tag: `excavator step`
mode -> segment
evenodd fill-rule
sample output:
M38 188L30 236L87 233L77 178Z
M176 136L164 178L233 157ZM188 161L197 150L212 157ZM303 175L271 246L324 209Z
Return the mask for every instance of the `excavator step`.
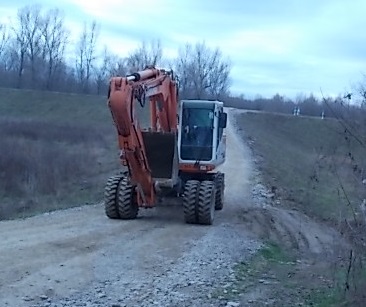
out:
M151 169L153 178L172 178L173 174L173 168L175 164L175 155L177 143L175 133L159 132L142 131L142 134L145 146L146 153L149 165Z

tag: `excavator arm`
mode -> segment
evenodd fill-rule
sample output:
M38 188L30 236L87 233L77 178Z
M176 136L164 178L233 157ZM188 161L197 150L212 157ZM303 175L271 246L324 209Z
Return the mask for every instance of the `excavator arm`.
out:
M138 206L151 207L155 205L156 194L153 176L148 159L144 142L143 133L135 116L135 105L139 99L141 101L148 97L150 105L150 127L149 131L165 133L166 132L175 133L177 128L177 93L176 84L170 72L153 68L151 68L123 77L111 77L108 98L108 103L118 134L118 142L121 153L121 161L123 165L128 167L131 182L136 188ZM160 150L164 151L164 147Z

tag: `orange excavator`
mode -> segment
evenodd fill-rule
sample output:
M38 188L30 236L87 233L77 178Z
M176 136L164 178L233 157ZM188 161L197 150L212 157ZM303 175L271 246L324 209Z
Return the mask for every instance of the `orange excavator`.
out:
M139 208L150 208L156 206L158 197L167 195L177 197L182 200L185 222L195 224L212 224L214 219L214 211L223 209L224 186L225 174L217 170L218 166L224 163L225 159L226 141L224 130L228 118L224 111L222 102L209 100L178 100L178 86L177 79L172 71L150 67L141 71L122 77L111 77L108 95L108 104L117 132L121 164L126 170L108 179L105 189L105 211L107 216L112 219L133 219L137 217ZM138 103L144 108L148 108L150 113L150 124L148 128L142 128L135 113Z

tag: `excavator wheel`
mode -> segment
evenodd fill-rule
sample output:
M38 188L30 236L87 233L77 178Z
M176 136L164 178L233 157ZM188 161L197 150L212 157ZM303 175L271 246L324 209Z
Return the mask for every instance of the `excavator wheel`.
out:
M225 181L225 177L224 173L219 173L217 174L216 183L216 187L215 206L215 210L222 210L223 208L224 195Z
M196 207L197 207L198 194L200 186L200 182L196 180L188 180L185 185L184 189L183 198L183 204L184 218L186 223L193 224L198 223L198 217L196 213L197 211Z
M120 217L118 210L117 201L117 193L118 187L123 177L122 175L116 175L118 176L113 176L109 178L105 187L104 198L105 212L108 218L113 219L119 219Z
M215 181L202 181L200 185L198 196L197 210L198 214L198 223L205 225L211 225L214 219L215 203L215 197L216 193L215 186Z
M135 187L130 184L128 178L124 177L121 181L118 187L118 199L117 204L119 216L122 219L134 219L137 217L138 211L138 206L136 198L136 194Z

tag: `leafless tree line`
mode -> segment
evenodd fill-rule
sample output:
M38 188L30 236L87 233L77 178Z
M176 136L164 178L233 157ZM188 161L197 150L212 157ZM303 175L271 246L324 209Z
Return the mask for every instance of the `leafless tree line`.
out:
M198 43L194 46L187 44L183 49L179 50L179 54L176 65L176 69L179 76L181 76L180 82L183 95L188 98L206 98L207 96L219 98L222 96L227 94L229 90L230 81L229 77L230 73L230 62L222 60L223 56L219 48L212 50L205 45L205 43Z
M39 5L30 5L19 9L15 19L6 24L0 24L0 86L9 87L76 92L99 94L105 93L111 76L122 75L153 65L159 66L166 60L163 56L163 48L159 40L143 42L125 58L114 54L105 46L102 51L98 49L100 36L100 26L95 20L89 24L84 23L82 31L76 42L71 41L70 31L66 26L64 13L57 8L44 10ZM224 58L219 48L211 49L203 42L193 44L189 44L179 49L178 56L170 62L169 68L173 69L179 77L181 93L184 97L195 98L218 98L228 94L230 83L230 61Z

